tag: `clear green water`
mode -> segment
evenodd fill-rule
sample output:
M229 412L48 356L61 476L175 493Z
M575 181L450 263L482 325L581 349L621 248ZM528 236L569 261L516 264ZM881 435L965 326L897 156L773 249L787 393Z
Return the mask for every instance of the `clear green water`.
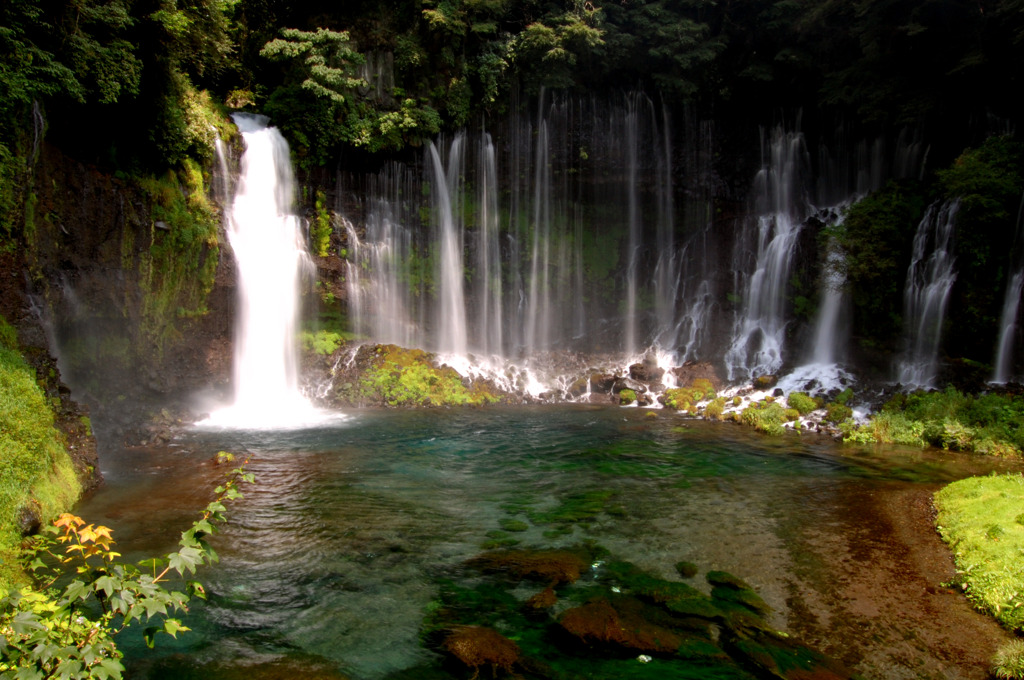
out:
M78 510L90 521L110 524L123 551L137 558L173 550L177 536L209 498L223 471L209 460L221 449L246 457L257 481L230 510L231 519L215 542L222 562L200 573L211 597L195 606L185 622L194 630L177 641L164 637L155 652L145 651L131 631L122 642L135 677L238 677L238 669L251 669L247 677L290 677L296 670L370 680L392 677L450 677L420 636L425 615L438 607L439 583L449 580L473 584L480 576L464 570L465 562L483 550L518 540L518 547L552 548L594 542L660 578L678 579L673 565L685 559L703 570L726 570L750 583L775 611L770 624L785 630L797 615L790 602L796 581L827 582L832 550L856 551L858 535L842 536L864 498L899 486L934 485L984 471L977 460L937 456L906 449L867 450L842 447L818 437L764 438L738 426L689 421L660 412L598 407L356 412L332 427L286 432L191 432L165 452L123 451L104 458L105 486ZM515 595L524 599L534 592L525 587Z

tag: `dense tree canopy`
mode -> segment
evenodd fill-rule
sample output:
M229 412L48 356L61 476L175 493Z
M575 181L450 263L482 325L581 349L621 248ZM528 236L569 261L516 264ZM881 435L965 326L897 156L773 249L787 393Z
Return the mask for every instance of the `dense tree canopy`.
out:
M307 163L324 163L338 145L355 145L371 150L395 149L508 106L510 92L534 93L541 87L604 89L643 85L671 102L687 101L715 111L750 107L831 108L866 124L886 125L954 120L985 112L1006 116L1024 64L1024 1L1008 0L637 0L626 3L603 0L408 0L294 3L289 0L23 0L0 8L0 141L6 155L20 131L31 129L31 105L38 101L55 127L74 121L97 126L96 134L78 142L79 152L119 166L170 166L197 148L195 91L210 90L213 102L251 103L272 113L292 133ZM145 143L119 144L112 138L133 133Z

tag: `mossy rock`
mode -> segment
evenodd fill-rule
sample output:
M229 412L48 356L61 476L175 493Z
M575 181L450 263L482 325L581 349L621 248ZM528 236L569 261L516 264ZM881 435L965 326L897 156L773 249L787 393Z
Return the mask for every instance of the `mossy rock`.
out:
M676 632L646 620L639 612L639 607L625 607L623 601L619 601L620 607L615 607L607 598L599 598L587 604L567 610L558 618L558 623L565 632L586 647L610 650L628 650L632 652L655 654L674 654L684 639Z
M803 392L793 392L787 396L787 402L790 407L797 410L800 415L806 415L820 407L818 402L807 394Z
M699 573L699 567L695 563L687 561L680 561L675 564L675 569L680 576L684 578L691 578L695 576Z
M529 524L521 520L509 519L502 519L499 523L502 529L508 532L526 532L529 528Z
M506 550L485 553L469 560L466 565L486 573L502 573L515 580L533 580L556 585L574 583L589 566L588 556L567 550Z
M441 648L455 659L474 672L474 677L478 676L481 668L488 668L492 677L496 677L499 670L509 674L520 657L520 650L516 644L493 629L480 626L462 626L451 631L443 641Z

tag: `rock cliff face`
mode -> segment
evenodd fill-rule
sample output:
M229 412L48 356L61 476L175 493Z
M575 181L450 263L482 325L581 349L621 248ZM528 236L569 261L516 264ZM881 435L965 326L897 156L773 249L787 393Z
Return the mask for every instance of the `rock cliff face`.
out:
M5 269L20 300L18 319L37 318L36 345L56 354L64 381L92 412L99 437L119 437L123 431L162 407L173 407L194 389L224 386L229 379L234 290L231 257L222 255L219 223L204 194L201 174L198 181L173 174L144 186L141 181L122 180L69 158L53 147L46 145L34 168L33 191L26 211L25 252ZM190 214L202 214L201 208L207 209L210 234L202 234ZM178 211L180 201L186 201L190 211ZM191 230L202 238L181 238Z
M39 317L34 311L30 297L25 293L25 265L22 252L0 253L0 314L17 332L17 340L25 360L36 371L36 378L54 413L54 424L63 433L67 449L84 492L100 483L96 440L93 433L89 409L83 404L72 399L71 390L63 380L55 359L50 350L47 334ZM40 519L27 510L19 517L22 533L35 531Z

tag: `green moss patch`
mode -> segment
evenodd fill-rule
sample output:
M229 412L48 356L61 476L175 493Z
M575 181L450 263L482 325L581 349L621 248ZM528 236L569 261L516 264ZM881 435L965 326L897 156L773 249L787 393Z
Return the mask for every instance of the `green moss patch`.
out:
M432 355L419 349L406 349L393 345L377 346L373 364L362 376L359 383L360 396L364 401L379 402L394 406L480 405L497 402L499 398L481 385L466 386L461 376L453 369L447 366L437 367L431 363Z
M20 571L16 566L15 559L20 541L19 519L24 513L45 521L71 506L81 493L81 488L59 431L55 428L53 414L46 397L36 382L34 372L16 351L0 345L0 587L19 577Z
M947 486L934 495L937 512L936 525L940 534L954 552L956 567L956 581L975 607L993 616L1009 629L1016 631L1024 630L1024 561L1020 558L1024 550L1024 526L1018 520L1024 510L1024 477L1020 473L963 479Z

